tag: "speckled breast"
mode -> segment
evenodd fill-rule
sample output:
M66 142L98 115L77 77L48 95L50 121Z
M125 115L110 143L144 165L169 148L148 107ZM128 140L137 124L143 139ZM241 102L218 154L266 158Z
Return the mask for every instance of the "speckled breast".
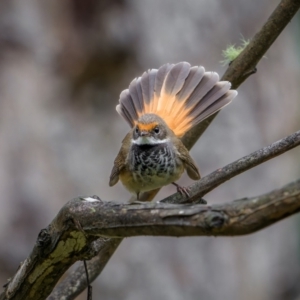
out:
M132 173L134 181L142 185L146 189L153 189L172 182L179 178L183 171L183 166L181 161L177 159L173 149L168 143L162 143L164 144L152 145L133 145L131 149L130 162L130 169Z

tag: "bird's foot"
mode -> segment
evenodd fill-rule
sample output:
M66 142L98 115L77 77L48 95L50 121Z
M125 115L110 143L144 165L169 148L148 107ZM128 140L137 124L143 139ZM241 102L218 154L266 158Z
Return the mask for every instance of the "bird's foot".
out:
M177 192L178 192L183 196L185 196L189 198L190 196L189 191L188 193L188 188L184 187L181 186L174 182L171 183L176 186L177 190Z

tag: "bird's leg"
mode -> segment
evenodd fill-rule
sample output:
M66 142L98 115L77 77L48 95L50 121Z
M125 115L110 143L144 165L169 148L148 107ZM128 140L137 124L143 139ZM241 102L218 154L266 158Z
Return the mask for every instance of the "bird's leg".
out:
M130 202L131 205L140 204L144 204L144 202L142 201L140 201L140 192L137 192L136 195L136 199L132 199L131 197Z
M176 186L177 190L177 192L178 192L183 196L185 196L189 198L190 196L190 195L187 188L185 187L183 187L174 182L171 183Z

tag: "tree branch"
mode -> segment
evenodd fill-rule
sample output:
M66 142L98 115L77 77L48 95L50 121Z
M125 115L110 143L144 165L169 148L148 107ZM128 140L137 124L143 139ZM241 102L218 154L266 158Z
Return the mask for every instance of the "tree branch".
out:
M128 237L144 235L149 236L171 236L175 237L196 236L228 236L249 234L266 227L282 219L300 211L300 179L280 189L258 197L240 199L226 204L209 206L197 205L190 205L184 206L176 204L152 203L147 203L140 205L116 204L113 202L88 203L76 200L71 201L65 208L67 214L71 213L74 219L79 221L85 233L89 235L105 236L110 237ZM59 214L66 215L66 213L63 209ZM94 210L91 214L91 206Z
M116 237L122 238L141 235L182 237L187 236L217 236L242 235L254 232L300 211L300 179L280 189L264 195L247 199L243 199L220 205L205 206L201 205L187 205L156 203L147 203L140 205L119 204L88 198L76 198L67 203L61 210L48 228L41 231L32 253L20 267L16 274L8 284L5 293L1 294L0 299L15 299L40 300L45 299L55 284L72 263L77 260L87 259L94 254L91 245L99 237L115 237L108 242L118 244ZM79 274L77 283L82 284L83 276ZM54 295L58 295L57 290L49 299L57 299ZM110 249L103 250L110 256ZM113 245L115 249L117 245Z
M231 64L225 73L222 79L232 82L233 88L237 88L242 83L252 74L255 69L257 64L277 38L286 26L291 20L297 12L300 6L299 0L283 0L276 8L259 32L258 31L246 48L242 52Z
M280 140L270 145L252 153L222 168L221 168L202 178L198 181L194 183L188 188L190 196L188 202L191 203L202 197L209 192L221 184L234 177L281 154L285 153L287 151L300 145L300 130L291 135ZM176 193L162 200L161 202L168 203L186 203L187 201L180 193Z
M271 15L267 21L259 31L255 35L248 45L230 65L221 79L226 80L231 82L234 89L237 89L253 72L255 70L258 63L273 43L283 30L289 23L298 10L299 10L300 4L299 0L282 0ZM204 132L218 113L216 113L193 128L183 137L183 142L188 149L191 149L198 139Z

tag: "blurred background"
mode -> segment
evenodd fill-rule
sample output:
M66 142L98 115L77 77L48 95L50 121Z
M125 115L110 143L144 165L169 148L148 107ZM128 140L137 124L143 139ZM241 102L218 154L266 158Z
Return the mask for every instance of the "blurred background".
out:
M0 224L0 283L4 284L30 252L40 230L48 225L66 202L75 196L96 194L105 200L126 202L131 195L119 184L111 189L108 185L108 178L122 139L130 128L118 115L115 110L120 92L128 86L131 80L149 68L157 68L164 63L186 61L223 74L226 68L221 65L222 51L230 44L239 44L242 37L251 38L258 31L279 2L263 0L189 0L183 1L161 0L53 0L49 1L27 0L0 0L0 191L1 195ZM294 216L250 236L219 238L207 237L174 239L170 238L138 237L124 240L101 275L94 284L94 299L151 300L213 299L300 300L300 217ZM300 17L298 13L258 65L258 72L250 77L239 89L239 96L221 112L190 152L199 166L203 176L233 161L298 130L300 126ZM289 183L300 176L300 149L295 149L225 183L205 197L211 205L265 193ZM176 191L172 185L162 189L155 199L160 199ZM179 183L189 185L191 180L184 176Z

